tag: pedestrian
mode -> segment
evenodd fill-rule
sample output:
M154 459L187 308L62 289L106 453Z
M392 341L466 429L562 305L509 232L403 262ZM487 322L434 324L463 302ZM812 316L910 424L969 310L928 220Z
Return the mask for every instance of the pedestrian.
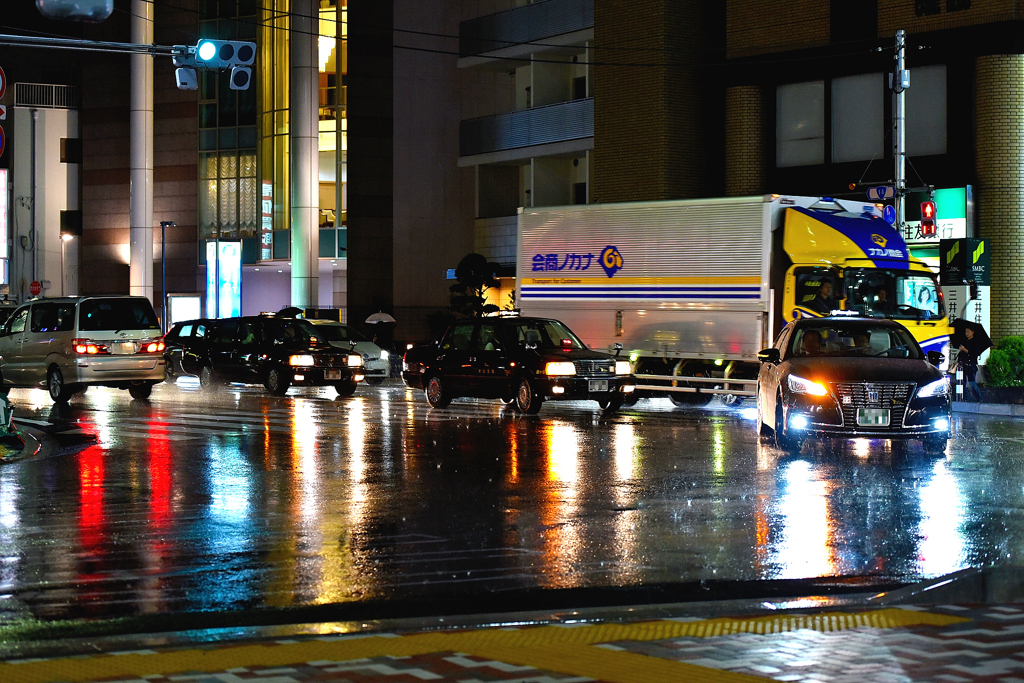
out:
M965 341L959 346L956 364L962 370L966 389L964 397L966 401L982 402L981 392L976 382L976 374L978 370L978 363L979 357L984 350L979 340L975 338L975 331L969 327L964 330Z

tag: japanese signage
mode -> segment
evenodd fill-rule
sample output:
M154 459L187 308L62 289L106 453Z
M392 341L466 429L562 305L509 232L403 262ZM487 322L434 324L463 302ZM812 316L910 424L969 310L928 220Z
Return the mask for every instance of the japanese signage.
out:
M587 271L593 266L599 264L609 278L613 277L615 273L623 267L623 257L616 247L609 245L604 248L599 257L595 257L594 253L570 253L560 254L556 253L536 254L532 257L532 272L571 271Z

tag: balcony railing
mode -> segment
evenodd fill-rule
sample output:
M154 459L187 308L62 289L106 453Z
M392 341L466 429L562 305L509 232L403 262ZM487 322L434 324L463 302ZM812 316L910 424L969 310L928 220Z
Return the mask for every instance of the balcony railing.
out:
M592 28L594 24L594 0L545 0L502 12L465 21L460 24L460 52L462 57L481 54L524 43L533 42L554 36Z
M593 97L527 109L509 113L460 121L460 155L464 157L498 151L553 143L594 136L594 106Z

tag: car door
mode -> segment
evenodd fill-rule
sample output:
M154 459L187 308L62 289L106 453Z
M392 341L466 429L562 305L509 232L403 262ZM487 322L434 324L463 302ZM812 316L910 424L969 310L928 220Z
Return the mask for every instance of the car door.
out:
M434 361L430 363L431 371L439 373L448 386L449 390L463 396L471 394L475 370L470 360L471 354L471 347L475 324L471 322L460 322L452 326L440 345Z
M758 383L758 389L763 418L767 424L771 424L774 429L774 423L778 390L783 357L779 363L762 363L759 370ZM773 347L779 351L781 357L785 356L786 349L792 332L792 328L785 328L780 334Z
M209 361L215 374L224 380L235 381L235 369L232 362L232 353L234 349L239 323L238 319L225 319L220 321L213 336L210 340L208 348Z
M231 354L232 373L242 381L253 383L260 381L260 366L258 361L260 353L260 346L262 339L262 330L255 319L240 319L235 344Z
M20 354L23 362L23 381L32 384L42 384L45 380L47 369L46 361L49 354L51 343L55 337L57 322L57 304L48 302L37 302L32 305L27 328L23 334L23 340Z
M5 384L24 385L24 364L21 353L29 318L30 306L26 305L14 312L3 328L3 334L0 338L0 371L3 375Z
M507 386L508 368L508 350L500 338L500 326L490 322L481 322L477 328L477 333L473 340L470 358L473 368L472 380L473 384L473 395L481 397L490 398L507 396L510 392Z

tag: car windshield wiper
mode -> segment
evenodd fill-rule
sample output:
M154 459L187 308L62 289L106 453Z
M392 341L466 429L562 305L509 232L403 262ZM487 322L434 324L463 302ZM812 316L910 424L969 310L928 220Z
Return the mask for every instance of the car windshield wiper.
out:
M871 357L880 357L891 352L895 350L907 350L909 346L905 345L900 345L898 346L894 346L879 353L875 354L871 354L870 358Z

